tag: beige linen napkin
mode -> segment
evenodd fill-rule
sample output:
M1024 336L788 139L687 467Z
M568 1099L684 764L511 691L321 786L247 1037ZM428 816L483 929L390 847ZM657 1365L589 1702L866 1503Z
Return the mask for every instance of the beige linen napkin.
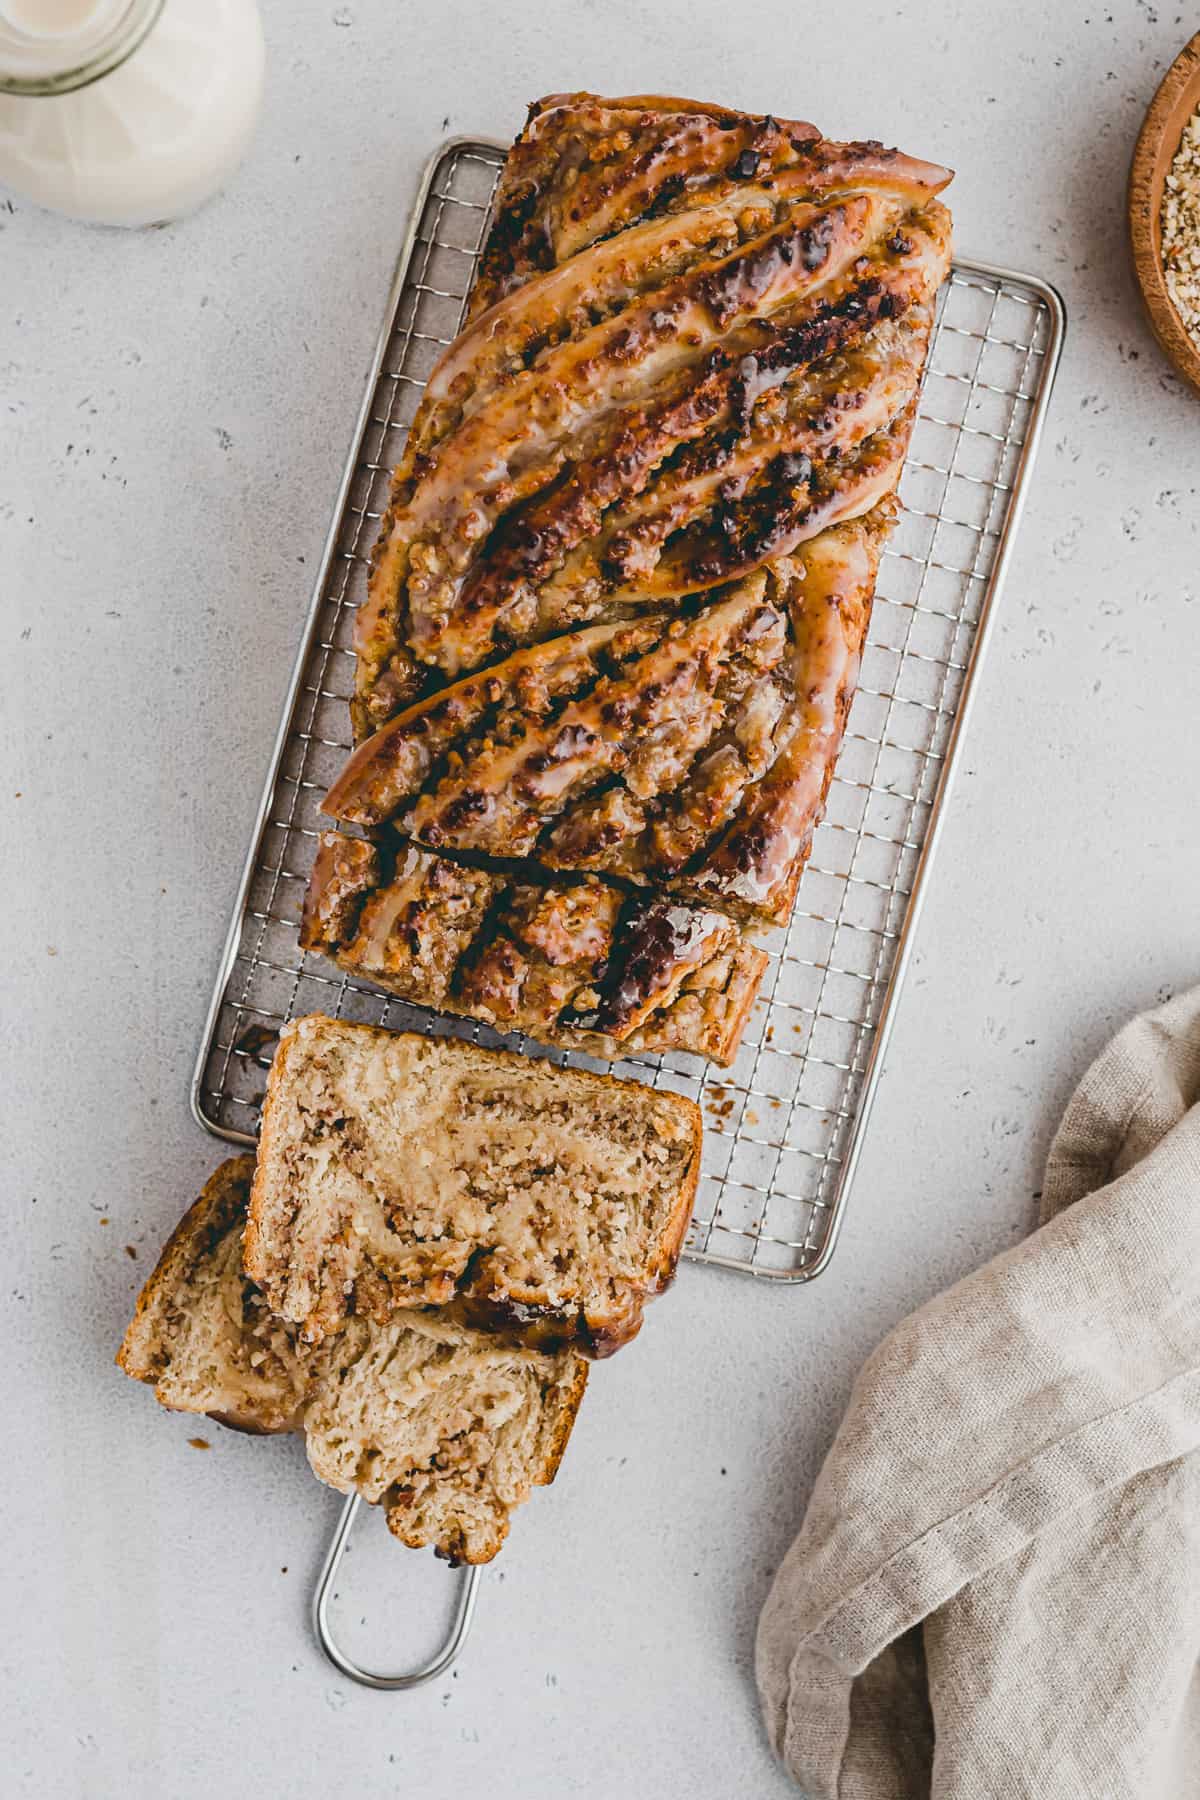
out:
M799 1535L779 1571L760 1620L756 1667L770 1738L810 1800L1119 1800L1200 1795L1200 1071L1200 989L1128 1025L1082 1080L1049 1152L1040 1230L911 1316L882 1343L862 1370Z

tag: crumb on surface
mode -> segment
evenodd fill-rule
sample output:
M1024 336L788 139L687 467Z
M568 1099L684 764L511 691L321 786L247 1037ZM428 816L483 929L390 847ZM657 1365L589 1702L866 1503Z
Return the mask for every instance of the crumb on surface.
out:
M197 1436L187 1439L189 1446L199 1450L208 1450L212 1447L210 1442L205 1438Z

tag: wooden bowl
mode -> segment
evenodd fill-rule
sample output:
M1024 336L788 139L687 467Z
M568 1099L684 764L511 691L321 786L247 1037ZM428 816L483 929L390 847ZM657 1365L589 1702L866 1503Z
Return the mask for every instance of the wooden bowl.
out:
M1168 70L1148 111L1135 148L1129 177L1128 206L1133 262L1153 333L1177 370L1200 391L1200 349L1185 328L1169 294L1161 262L1161 209L1166 177L1180 143L1184 126L1200 105L1200 31L1185 46Z

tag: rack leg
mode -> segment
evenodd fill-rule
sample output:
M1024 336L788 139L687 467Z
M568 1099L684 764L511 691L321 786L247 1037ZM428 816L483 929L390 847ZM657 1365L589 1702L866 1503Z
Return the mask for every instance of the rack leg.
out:
M364 1669L346 1654L333 1639L328 1620L328 1606L337 1572L347 1545L360 1503L360 1496L352 1495L347 1498L331 1541L314 1592L312 1606L312 1625L319 1646L330 1662L345 1676L363 1686L381 1691L407 1691L435 1679L451 1666L464 1646L472 1623L481 1568L474 1566L462 1571L458 1603L448 1637L442 1646L429 1660L408 1672L386 1675Z

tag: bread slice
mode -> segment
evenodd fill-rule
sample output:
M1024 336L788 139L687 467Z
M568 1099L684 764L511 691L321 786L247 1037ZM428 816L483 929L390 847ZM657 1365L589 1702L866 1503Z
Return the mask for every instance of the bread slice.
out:
M261 1292L242 1275L241 1240L255 1159L247 1154L222 1163L171 1235L141 1293L116 1361L133 1378L153 1384L160 1403L171 1410L206 1413L235 1428L256 1433L298 1430L309 1390L308 1354L293 1326L272 1315Z
M310 1343L339 1327L350 1312L384 1323L397 1305L442 1304L460 1296L475 1316L501 1320L544 1341L574 1341L597 1356L618 1348L639 1330L644 1301L669 1283L687 1229L699 1173L702 1122L697 1105L680 1095L450 1039L391 1032L311 1014L284 1028L269 1078L245 1244L245 1266L275 1312L300 1326Z
M260 1290L243 1275L241 1250L254 1158L245 1155L222 1164L172 1235L138 1301L116 1361L131 1377L152 1385L161 1404L174 1410L202 1413L251 1432L304 1431L310 1464L322 1481L384 1507L390 1531L411 1547L429 1546L451 1561L484 1562L496 1555L508 1531L510 1511L557 1472L586 1382L588 1364L573 1351L539 1352L431 1313L394 1311L384 1325L356 1317L317 1347L306 1346L295 1327L270 1315Z
M328 831L320 839L304 903L299 943L411 1003L482 1020L503 1032L524 1032L542 1041L614 1060L637 1054L685 1051L728 1065L733 1060L768 960L727 914L642 892L627 893L595 877L543 882L470 867L409 845L378 844Z

